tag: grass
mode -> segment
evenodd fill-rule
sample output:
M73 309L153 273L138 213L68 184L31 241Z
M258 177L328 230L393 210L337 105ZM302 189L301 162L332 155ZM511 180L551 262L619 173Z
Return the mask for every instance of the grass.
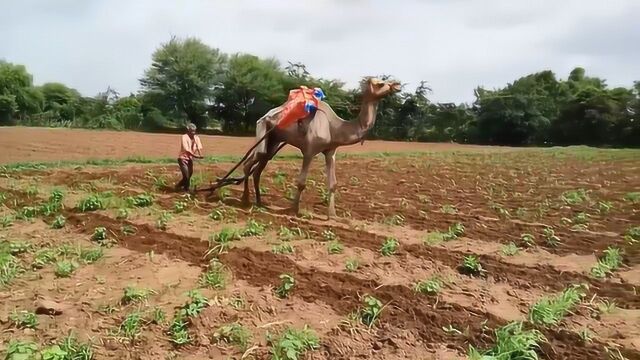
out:
M428 245L437 245L441 243L441 242L454 240L461 236L465 234L465 228L462 223L456 222L450 226L446 232L439 232L441 231L431 232L426 234L424 239L424 243Z
M481 352L472 346L470 346L468 356L470 360L507 360L511 359L526 360L539 360L536 350L540 350L540 344L547 341L544 335L539 331L535 329L525 330L522 322L512 322L504 326L495 330L495 344L491 349Z
M33 268L38 269L43 268L45 265L53 263L57 261L57 256L54 250L46 248L47 249L42 249L36 252L34 258L32 265Z
M608 247L604 252L604 256L598 260L597 264L591 269L591 275L597 278L603 278L611 274L621 266L622 262L622 257L620 249L612 247Z
M530 308L529 315L529 319L533 324L546 326L555 325L559 323L565 315L569 313L574 307L580 303L584 295L580 286L573 286L566 289L561 293L556 295L543 297Z
M250 331L240 324L238 322L234 323L226 324L222 326L214 333L213 338L218 342L235 345L242 351L246 351L250 342L252 338Z
M301 331L293 328L287 328L278 338L274 339L268 336L268 342L271 346L270 352L272 356L271 360L291 360L302 359L306 352L320 348L320 341L315 332L305 325L305 326Z

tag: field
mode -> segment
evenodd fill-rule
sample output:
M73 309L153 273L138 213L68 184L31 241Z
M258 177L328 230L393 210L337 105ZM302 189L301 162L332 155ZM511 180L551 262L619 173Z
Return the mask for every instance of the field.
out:
M93 143L81 135L56 145L42 136L35 153L2 130L0 181L0 337L2 354L41 353L45 359L115 359L466 359L486 353L501 359L534 359L526 350L535 350L540 359L640 359L640 152L628 150L491 148L425 144L366 143L338 159L337 219L326 220L324 161L315 159L303 197L301 217L292 216L288 209L300 163L290 151L271 163L261 178L266 208L240 207L241 186L231 186L212 195L201 192L192 197L171 190L179 172L173 162L175 136L125 133L118 144L118 133L103 133L109 141ZM205 138L205 145L216 157L196 165L195 182L200 188L233 166L227 155L240 156L251 140L243 138L227 151L220 144L232 138ZM92 158L108 158L112 161L84 161L79 150L86 147ZM18 136L37 137L38 130L21 129ZM27 164L28 161L75 160L54 164Z

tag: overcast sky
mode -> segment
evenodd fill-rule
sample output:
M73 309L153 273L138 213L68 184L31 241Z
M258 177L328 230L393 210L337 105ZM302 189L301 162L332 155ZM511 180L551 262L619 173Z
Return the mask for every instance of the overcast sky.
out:
M382 0L378 1L352 0L241 1L237 0L0 0L0 59L26 65L36 84L58 81L78 89L83 95L93 95L110 85L124 95L139 90L138 80L149 65L152 52L172 35L198 37L206 43L225 52L246 52L261 56L276 56L284 65L288 61L305 63L314 76L342 79L352 86L364 75L391 74L407 84L409 90L425 79L433 89L432 100L446 102L473 101L473 88L479 85L491 88L502 86L525 74L550 68L563 79L574 66L584 66L588 74L604 77L611 86L630 86L634 80L640 80L640 0L538 0L534 1L510 0Z

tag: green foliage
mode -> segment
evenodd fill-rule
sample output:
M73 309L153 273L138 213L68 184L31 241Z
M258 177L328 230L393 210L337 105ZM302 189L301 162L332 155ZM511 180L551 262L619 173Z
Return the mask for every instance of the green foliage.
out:
M540 343L547 341L544 335L539 331L535 329L525 330L522 322L512 322L495 330L495 345L487 351L481 352L471 346L469 350L469 360L507 360L511 359L526 360L538 360L539 358L536 352L540 347Z
M238 323L233 323L229 324L226 324L222 326L214 333L213 337L216 341L234 345L238 347L241 351L245 351L247 349L248 345L252 338L251 334L245 327Z
M560 198L568 205L576 205L580 204L589 200L589 197L587 191L583 189L576 190L564 191Z
M91 250L83 249L80 254L80 259L82 259L85 263L90 264L94 263L100 259L104 256L104 252L102 248L97 248L93 249L89 249Z
M327 250L329 254L339 254L343 252L344 250L344 245L338 241L336 240L332 240L334 241L330 241L327 245Z
M145 320L143 316L138 310L127 315L123 320L120 325L118 330L118 334L122 335L132 341L136 339L140 334Z
M266 227L266 225L260 223L252 219L249 219L245 228L241 233L241 236L245 237L254 236L260 236L264 234Z
M480 275L485 271L482 266L479 260L476 256L472 255L468 255L463 258L463 262L460 268L462 273L473 275Z
M578 304L585 295L580 286L573 286L566 289L561 293L553 296L544 297L534 304L529 311L529 320L535 324L547 326L556 324L571 310Z
M209 248L205 256L209 256L212 254L218 255L223 253L227 251L230 247L232 241L239 240L241 237L241 233L237 229L231 228L223 228L220 232L210 235L209 240Z
M38 324L38 319L35 313L23 310L19 311L14 310L9 317L16 327L21 328L26 328L35 329Z
M226 277L224 265L216 261L212 261L207 270L200 278L200 285L213 289L221 290L225 288L227 275Z
M383 244L380 250L380 253L384 256L390 256L396 253L399 243L395 238L389 237L388 237Z
M123 304L128 304L144 302L148 299L149 295L156 293L151 289L139 289L131 286L127 286L124 290L123 297L122 295L121 302Z
M64 216L60 215L58 215L54 220L51 225L52 228L55 229L60 229L64 227L66 223L66 219Z
M16 278L24 271L15 257L9 253L0 251L0 288L6 287L12 283L15 278Z
M318 349L320 345L320 341L315 332L305 325L305 326L302 330L298 330L291 328L286 329L284 333L279 338L275 339L268 338L268 342L272 345L270 352L272 355L272 360L297 360L302 358L307 351Z
M281 284L275 289L275 293L278 297L283 298L287 298L290 293L294 287L295 286L295 282L294 278L290 275L286 274L282 274L278 277L281 279Z
M28 360L35 359L38 349L37 343L11 339L9 342L8 346L6 350L5 360Z
M364 305L360 312L360 318L363 324L367 325L368 327L372 327L377 319L378 320L382 312L383 308L382 302L376 298L367 294L363 299Z
M442 280L438 277L432 277L431 279L425 280L419 282L414 286L414 290L419 293L430 295L437 295L440 291L443 285Z
M139 195L127 197L126 200L127 204L130 206L142 208L143 207L148 207L152 205L153 203L153 198L151 195L147 194L139 194Z
M288 243L284 243L274 246L273 245L272 252L275 254L290 254L294 252L294 249L292 245Z
M520 249L515 243L511 242L509 244L505 245L501 248L501 253L506 256L512 256L516 254L520 251Z
M352 272L356 271L359 267L359 261L356 259L348 259L345 264L345 268L348 272Z
M603 278L610 274L614 271L619 268L622 263L622 256L619 248L609 247L604 251L604 256L600 259L599 259L597 264L591 269L591 273L593 277L599 278Z
M56 277L67 278L65 277L70 277L71 274L78 268L78 264L73 261L69 261L65 260L57 263L56 266L54 273L55 273Z
M151 66L140 81L143 88L157 99L167 108L175 108L179 114L183 113L187 115L188 119L200 128L204 128L206 122L202 116L206 109L206 101L212 97L214 87L221 83L223 70L227 62L227 56L221 53L216 49L211 48L195 38L180 39L173 36L168 42L164 43L153 53Z
M94 194L80 201L77 207L80 211L84 212L100 210L105 209L106 207L104 199L98 195Z

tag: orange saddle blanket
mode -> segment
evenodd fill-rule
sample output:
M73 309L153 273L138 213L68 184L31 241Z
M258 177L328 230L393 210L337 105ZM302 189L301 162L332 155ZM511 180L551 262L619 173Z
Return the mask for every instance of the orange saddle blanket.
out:
M310 89L305 86L300 86L300 88L291 90L288 98L276 127L281 128L285 128L297 121L306 117L310 114L318 109L318 105L321 100L325 98L323 91L319 88Z

